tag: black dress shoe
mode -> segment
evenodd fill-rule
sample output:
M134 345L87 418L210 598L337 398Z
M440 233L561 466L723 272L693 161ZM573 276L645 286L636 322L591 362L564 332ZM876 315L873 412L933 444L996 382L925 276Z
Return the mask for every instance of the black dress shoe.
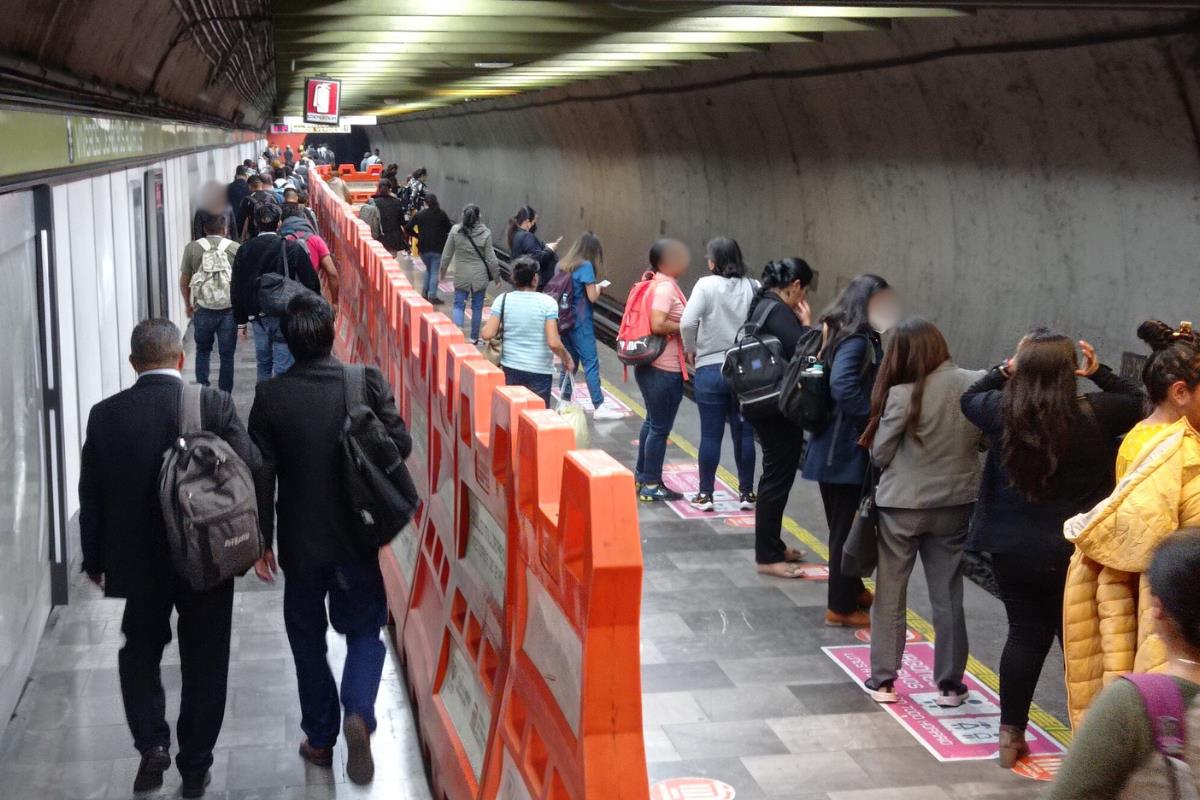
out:
M211 771L207 770L201 775L184 776L182 784L181 795L184 798L200 798L204 796L206 789L211 782Z
M157 746L145 751L142 755L140 764L135 778L133 790L136 793L151 791L160 788L163 784L163 774L171 766L171 760L167 747Z

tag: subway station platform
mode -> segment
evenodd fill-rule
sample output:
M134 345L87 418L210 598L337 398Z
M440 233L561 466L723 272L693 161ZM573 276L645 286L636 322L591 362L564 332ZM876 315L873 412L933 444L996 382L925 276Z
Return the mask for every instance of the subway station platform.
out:
M754 572L752 514L718 506L717 514L696 513L679 503L639 506L644 568L641 632L643 726L650 783L682 778L712 779L728 786L743 800L1013 800L1034 796L1040 784L1000 769L994 760L940 761L908 727L870 699L824 648L853 648L865 657L866 645L851 631L824 627L825 584L819 580L781 581ZM294 667L282 625L282 582L268 587L249 574L237 583L226 721L217 748L209 797L218 800L323 800L327 798L430 798L431 794L404 681L391 641L378 703L380 727L373 739L378 778L370 788L346 782L344 747L338 746L332 773L305 765L295 752L300 736ZM125 725L116 672L122 602L106 600L81 577L74 578L75 601L54 611L29 682L5 735L0 758L0 796L6 799L91 800L128 797L138 762ZM623 370L610 349L600 347L605 392L628 414L621 420L592 423L592 443L632 468L643 411L636 385L622 382ZM1001 603L976 585L967 583L967 605L975 677L993 685L1005 625ZM787 527L819 575L825 527L816 487L798 478L789 501ZM667 482L682 491L692 487L700 422L695 404L685 398L667 454ZM1064 718L1060 655L1055 651L1047 665L1037 699L1053 718ZM239 341L235 399L244 418L253 400L253 341ZM928 637L926 600L919 566L910 591L912 637L919 641ZM178 652L173 642L163 662L169 721L178 708ZM730 492L732 453L727 440L717 489ZM179 775L172 770L163 789L149 797L177 797ZM344 653L340 638L330 633L331 658L337 663ZM400 261L412 278L420 277L420 262ZM452 296L442 280L447 314Z

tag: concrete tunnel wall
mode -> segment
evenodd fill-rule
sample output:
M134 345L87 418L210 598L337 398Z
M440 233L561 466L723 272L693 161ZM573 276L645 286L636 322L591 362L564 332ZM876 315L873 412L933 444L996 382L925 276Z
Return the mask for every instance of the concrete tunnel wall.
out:
M532 95L469 104L367 129L373 143L406 171L423 164L430 170L430 185L453 217L466 202L478 202L499 242L507 217L525 202L538 208L543 239L564 235L563 251L582 230L594 229L605 243L608 274L620 299L643 268L649 243L663 234L681 237L695 250L689 284L705 272L701 246L714 235L731 235L739 241L755 276L770 258L803 255L820 274L813 308L823 306L850 277L866 270L882 274L898 288L909 311L930 317L943 328L960 365L980 367L996 362L1034 324L1046 324L1096 344L1104 361L1118 367L1123 351L1146 352L1133 333L1143 318L1200 320L1196 265L1200 248L1200 155L1196 124L1195 32L1032 51L967 55L814 77L745 80L714 88L676 89L745 74L888 59L949 48L1074 37L1181 23L1180 13L992 12L969 18L896 24L890 32L850 34L637 76L596 81Z

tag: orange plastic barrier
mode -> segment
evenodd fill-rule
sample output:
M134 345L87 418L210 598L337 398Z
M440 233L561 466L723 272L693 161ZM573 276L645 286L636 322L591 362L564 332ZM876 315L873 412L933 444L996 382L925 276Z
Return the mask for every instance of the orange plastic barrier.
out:
M600 451L575 451L572 429L526 388L504 386L504 375L465 340L460 329L412 288L399 263L370 236L367 226L319 180L313 202L343 278L338 317L338 351L343 357L379 365L391 383L415 445L408 464L423 501L410 527L379 554L397 639L437 797L447 800L538 800L645 799L649 796L641 718L639 625L642 561L632 474Z
M382 175L384 168L382 164L373 164L368 167L367 173L371 175Z
M352 164L340 164L338 167L338 174L342 176L353 174L357 171L355 166Z
M323 178L329 178L332 174L332 169L331 165L325 164L316 165L316 170L319 175Z

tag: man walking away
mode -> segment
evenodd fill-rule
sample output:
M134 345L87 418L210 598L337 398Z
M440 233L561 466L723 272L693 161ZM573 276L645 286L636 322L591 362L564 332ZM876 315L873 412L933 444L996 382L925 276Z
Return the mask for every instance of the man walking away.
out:
M241 219L240 238L243 242L256 235L258 231L254 218L254 213L257 208L265 204L277 204L277 200L267 181L260 174L251 174L247 181L249 192L239 207L237 217Z
M318 233L306 213L307 209L299 203L286 203L282 208L282 220L279 230L280 235L291 241L296 241L305 245L308 251L313 269L317 272L319 277L323 275L328 293L329 302L336 308L339 297L338 273L328 244Z
M231 289L232 269L238 244L225 237L226 221L224 217L208 215L202 224L205 236L187 244L183 251L180 286L187 315L193 319L196 348L195 374L197 383L208 387L211 355L215 338L220 359L219 388L226 392L232 392L234 376L234 357L237 339L237 329L231 305Z
M80 529L84 572L112 598L127 598L121 627L126 640L118 656L121 693L134 744L142 756L133 789L136 793L158 788L170 763L170 729L165 718L165 695L159 674L163 648L172 640L171 615L177 609L182 691L177 729L180 748L175 762L183 778L182 797L195 799L204 795L225 708L234 581L228 580L207 591L191 591L172 566L163 511L159 499L159 475L164 453L180 435L183 355L180 331L167 319L149 319L138 324L132 333L130 362L139 375L137 383L92 407L83 448L80 481ZM213 389L203 389L201 402L203 427L224 439L254 472L260 468L260 456L237 417L231 396Z
M437 197L433 193L425 196L426 207L415 215L410 222L410 229L415 230L418 240L421 258L426 268L424 291L424 297L434 304L439 305L444 302L437 295L441 255L453 223L447 214L441 208Z
M258 385L249 423L251 435L263 451L264 464L258 479L258 502L267 550L254 569L262 580L273 582L276 571L272 532L277 511L280 564L285 572L284 620L297 671L302 730L307 738L300 745L300 755L315 766L330 767L341 715L348 753L347 774L356 784L370 783L374 770L369 738L376 726L374 707L386 651L379 633L387 618L386 600L376 550L365 552L350 530L352 512L346 488L330 476L339 475L342 429L347 417L345 367L331 353L334 340L333 310L321 297L301 296L291 301L283 330L297 363L285 374ZM366 367L363 383L365 399L405 459L411 451L411 440L399 415L389 386L376 368ZM347 652L341 680L341 696L326 658L326 631L329 624L346 638Z
M226 198L228 207L234 211L235 227L227 232L227 235L237 235L241 231L244 222L242 204L251 191L247 180L252 170L243 164L236 167L234 180L226 186Z
M294 361L283 336L279 317L261 314L258 301L258 278L266 272L276 272L296 280L309 289L320 294L320 284L305 247L297 242L289 241L278 235L281 211L278 205L265 203L255 208L253 221L259 233L240 247L234 260L232 286L232 303L234 318L240 333L245 337L247 324L253 325L255 343L258 381L264 381L287 370Z

